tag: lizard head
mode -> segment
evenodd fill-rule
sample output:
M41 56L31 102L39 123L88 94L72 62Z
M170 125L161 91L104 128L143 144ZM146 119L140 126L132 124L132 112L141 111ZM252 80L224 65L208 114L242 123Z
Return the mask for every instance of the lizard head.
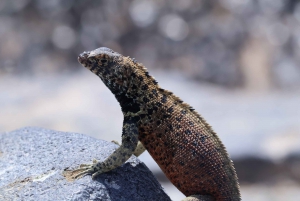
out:
M113 93L117 93L121 90L126 91L126 79L128 79L126 65L123 65L127 57L124 57L120 54L110 49L105 47L101 47L92 51L84 52L78 56L78 60L82 65L91 71L95 74L99 76L104 83Z
M122 55L110 49L105 47L101 47L92 51L86 51L79 55L78 60L82 65L90 70L97 75L102 73L106 70L113 70L113 68L117 66L118 62L122 57Z
M133 107L131 108L127 105L135 102L139 102L142 104L146 103L148 99L140 99L137 97L143 97L149 90L156 91L159 87L157 83L153 77L149 75L146 68L142 64L137 62L136 60L129 57L126 57L106 47L102 47L92 51L84 52L78 56L78 60L82 65L97 75L116 97L120 104L124 106L124 111L128 110L134 111L139 107Z

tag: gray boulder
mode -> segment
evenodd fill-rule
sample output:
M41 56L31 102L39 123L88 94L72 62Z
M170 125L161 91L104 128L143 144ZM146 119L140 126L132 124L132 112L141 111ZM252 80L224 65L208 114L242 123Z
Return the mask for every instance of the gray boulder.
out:
M160 185L146 166L135 157L131 157L124 165L112 171L100 175L96 180L92 180L90 175L84 177L74 181L70 179L64 174L64 170L69 169L73 169L84 163L91 163L92 159L103 160L113 152L118 146L112 143L96 139L80 134L54 131L40 128L27 127L14 131L0 134L0 200L52 200L74 200L113 201L156 200L169 201L170 199L165 193Z

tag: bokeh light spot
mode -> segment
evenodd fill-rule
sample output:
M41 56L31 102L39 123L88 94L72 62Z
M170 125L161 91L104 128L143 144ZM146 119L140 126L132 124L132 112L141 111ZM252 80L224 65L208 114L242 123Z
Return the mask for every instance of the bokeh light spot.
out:
M156 6L154 2L150 0L146 0L138 1L140 0L136 0L132 2L129 9L130 15L135 24L140 27L145 27L150 25L154 20L157 12L156 11Z
M55 46L61 49L68 49L74 46L75 45L76 37L75 33L73 29L67 26L57 26L54 30L53 34L52 35L52 41Z
M179 16L174 14L170 14L165 16L160 20L159 25L159 27L164 36L165 36L175 41L180 41L184 39L188 36L189 31L189 27L187 23Z

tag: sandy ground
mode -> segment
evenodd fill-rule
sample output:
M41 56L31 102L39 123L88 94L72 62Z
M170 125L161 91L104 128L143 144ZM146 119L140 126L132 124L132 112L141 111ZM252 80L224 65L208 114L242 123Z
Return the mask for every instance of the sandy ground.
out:
M225 144L232 158L254 155L279 160L291 153L300 153L300 92L283 92L275 91L263 93L256 93L239 90L230 90L214 86L201 84L187 80L176 73L160 72L151 73L156 77L162 87L172 91L186 102L193 106L213 127ZM101 80L86 70L78 73L34 78L24 77L23 78L7 76L0 79L0 132L10 131L25 126L34 126L63 131L82 133L109 141L114 140L120 141L122 122L123 118L118 104L111 92L102 84ZM284 184L280 186L268 185L256 186L246 185L241 187L244 201L281 200L293 200L300 196L299 187L293 184ZM162 183L166 190L173 200L179 200L184 196L168 183ZM149 155L145 153L140 158L153 172L160 171Z

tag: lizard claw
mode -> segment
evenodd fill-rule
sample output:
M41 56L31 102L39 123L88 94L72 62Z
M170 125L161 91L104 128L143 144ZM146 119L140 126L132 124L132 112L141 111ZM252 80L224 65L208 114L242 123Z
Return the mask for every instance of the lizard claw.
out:
M81 178L80 177L85 175L90 174L93 172L92 169L85 168L81 168L79 169L78 169L72 172L72 173L76 173L75 174L73 177L75 179ZM74 172L80 172L76 174L77 173Z
M96 171L95 164L97 164L97 160L94 159L92 164L81 164L78 169L76 169L72 171L71 172L72 177L73 179L77 179L81 177L82 176L89 174L93 174L94 175L93 173Z
M101 174L103 172L96 172L92 174L92 179L95 180L97 176Z
M118 141L114 140L110 141L113 142L115 144L120 146L120 143Z

